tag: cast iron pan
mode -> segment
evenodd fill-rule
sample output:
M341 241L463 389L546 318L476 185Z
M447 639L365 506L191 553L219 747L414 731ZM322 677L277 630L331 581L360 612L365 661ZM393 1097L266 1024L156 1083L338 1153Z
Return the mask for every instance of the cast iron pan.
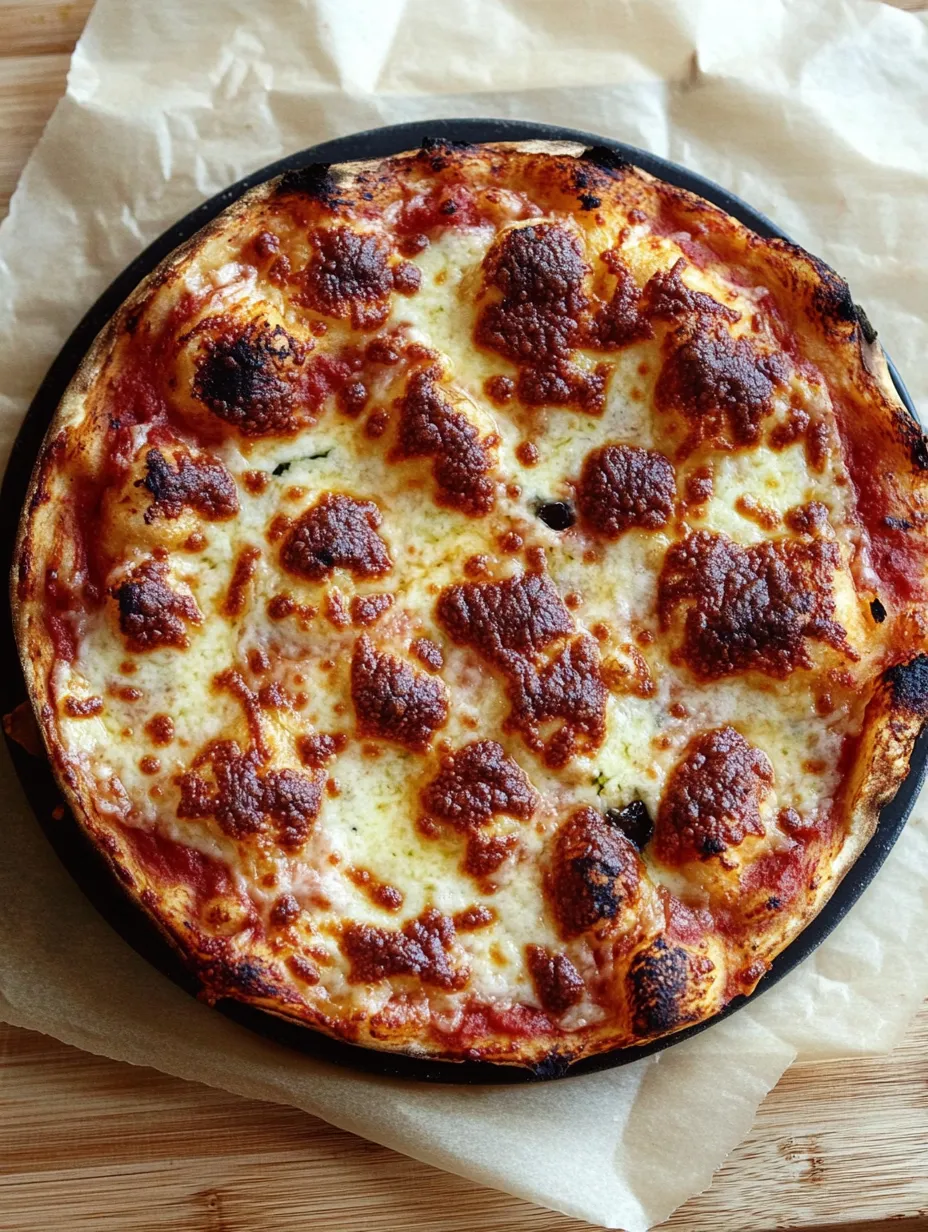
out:
M453 119L391 126L336 139L304 150L251 174L196 208L156 240L118 277L82 319L52 365L30 407L14 446L0 495L0 572L9 575L15 533L28 482L42 438L68 383L94 339L135 286L171 252L248 189L283 172L319 162L332 163L381 157L418 147L425 136L472 142L557 138L608 147L628 161L662 179L707 198L761 235L789 238L764 216L710 181L647 152L593 134L523 121ZM740 996L715 1018L644 1046L615 1050L566 1067L555 1060L534 1071L482 1062L449 1063L396 1056L347 1044L232 1000L217 1006L228 1017L267 1038L323 1060L387 1076L441 1083L511 1084L578 1075L624 1065L685 1040L739 1009L748 999ZM194 996L200 987L138 906L128 897L65 806L47 766L8 739L13 763L31 806L54 849L83 891L112 927L157 969ZM928 727L915 744L909 773L894 798L883 810L873 838L821 912L775 960L752 996L767 990L801 962L825 939L873 879L903 828L926 772ZM27 696L13 640L10 610L4 605L0 640L0 712L8 713ZM916 419L914 406L891 362L890 371L901 398ZM52 814L63 807L65 816L57 821Z

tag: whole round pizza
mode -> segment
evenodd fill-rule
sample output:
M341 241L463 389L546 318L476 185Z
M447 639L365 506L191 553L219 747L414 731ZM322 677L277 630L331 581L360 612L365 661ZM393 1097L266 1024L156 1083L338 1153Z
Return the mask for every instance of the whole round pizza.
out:
M901 782L928 704L927 445L895 393L873 331L834 272L787 241L761 238L708 202L653 178L603 149L547 142L470 146L438 141L382 161L305 168L252 189L145 279L98 338L61 403L37 463L18 542L12 594L22 663L52 764L77 818L126 888L175 946L212 1000L232 997L363 1046L452 1060L476 1059L542 1067L657 1038L706 1019L755 986L775 957L821 908L872 835L880 808Z

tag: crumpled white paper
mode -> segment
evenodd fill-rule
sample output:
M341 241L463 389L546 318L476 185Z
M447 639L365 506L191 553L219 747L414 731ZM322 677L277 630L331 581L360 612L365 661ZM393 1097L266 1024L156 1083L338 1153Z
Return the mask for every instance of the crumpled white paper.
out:
M460 0L452 6L421 0L165 0L142 6L99 0L72 63L67 91L28 165L0 233L0 449L5 457L31 395L70 329L116 273L150 241L200 200L261 165L321 140L379 124L457 115L515 117L568 125L613 136L685 163L743 196L846 275L918 400L928 403L928 248L928 20L866 1L631 0L568 5L559 0ZM747 1131L761 1099L791 1061L890 1049L928 990L928 799L922 798L882 873L831 938L802 967L769 994L692 1041L620 1070L533 1088L431 1088L338 1070L264 1042L187 997L155 972L109 929L59 865L27 807L4 752L0 761L0 793L6 812L0 849L0 1017L98 1052L264 1099L292 1104L410 1155L602 1226L645 1230L698 1190Z

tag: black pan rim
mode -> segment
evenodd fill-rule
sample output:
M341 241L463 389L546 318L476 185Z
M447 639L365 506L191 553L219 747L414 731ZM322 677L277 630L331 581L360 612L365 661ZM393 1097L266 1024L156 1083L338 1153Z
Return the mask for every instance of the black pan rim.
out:
M34 397L14 443L0 491L0 527L3 531L0 567L9 575L15 536L29 480L46 428L69 382L98 333L138 283L170 253L251 188L278 175L314 163L334 163L382 157L419 147L425 137L472 143L529 140L563 140L605 147L656 177L706 198L764 237L790 238L775 223L727 190L684 167L627 144L589 132L519 120L455 118L404 123L351 134L312 146L257 170L196 207L168 229L123 270L82 318L53 362ZM474 1061L451 1062L390 1053L354 1045L242 1003L224 1000L216 1006L224 1015L261 1036L319 1060L393 1079L468 1085L510 1085L580 1076L626 1065L690 1039L755 1000L806 959L838 925L876 875L902 831L928 770L928 727L915 741L908 773L893 799L883 807L875 834L820 912L775 959L751 997L737 997L715 1017L645 1045L608 1051L570 1065L552 1061L534 1069ZM12 762L31 808L55 852L82 891L115 932L153 966L192 996L200 985L140 906L129 897L72 815L58 791L52 771L7 736ZM27 698L8 605L4 605L0 644L0 705L6 714ZM902 402L918 423L915 407L891 359L887 364Z

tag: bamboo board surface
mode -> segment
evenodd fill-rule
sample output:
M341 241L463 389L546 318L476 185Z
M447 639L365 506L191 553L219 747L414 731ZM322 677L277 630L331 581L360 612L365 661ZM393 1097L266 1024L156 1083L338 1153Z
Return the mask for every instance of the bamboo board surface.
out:
M257 1103L158 1073L95 1057L35 1033L0 1025L0 1232L301 1232L571 1232L585 1225L428 1167L327 1125L295 1109ZM668 1232L757 1232L811 1228L825 1232L928 1232L928 1010L925 1006L900 1047L889 1057L793 1067L761 1105L755 1125L704 1194L689 1201L665 1226ZM65 85L69 55L91 8L91 0L0 0L0 219L4 216L17 177ZM928 8L928 0L898 0L900 8Z

